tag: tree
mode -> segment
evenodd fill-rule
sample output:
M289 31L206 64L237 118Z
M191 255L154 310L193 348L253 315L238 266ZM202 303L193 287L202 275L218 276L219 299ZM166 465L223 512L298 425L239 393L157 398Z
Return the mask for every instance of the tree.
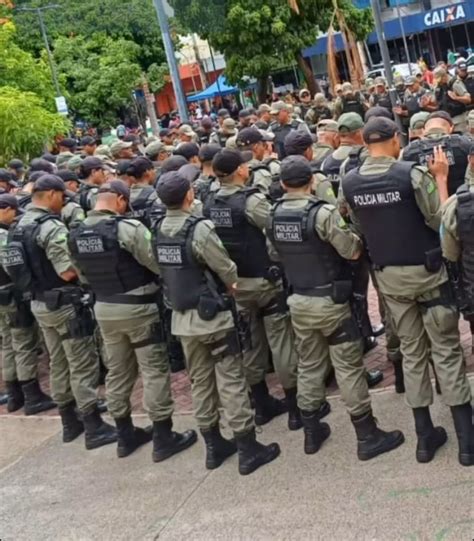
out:
M231 83L237 83L245 76L252 76L259 79L262 90L260 97L262 100L264 84L272 70L291 65L296 61L303 72L309 89L313 93L318 89L311 67L302 56L301 51L315 42L320 31L326 31L331 23L334 6L332 0L298 0L297 6L299 11L295 11L293 1L285 0L171 0L178 21L185 30L198 33L202 37L209 40L210 44L224 54L226 61L226 73ZM341 0L338 4L345 13L347 22L351 25L356 23L365 35L370 29L371 14L369 10L357 10L349 0Z
M133 102L133 91L139 85L142 72L138 59L140 48L136 43L122 38L116 39L101 34L90 37L79 36L67 38L61 36L54 44L54 55L59 73L63 75L70 98L70 108L75 115L88 121L99 127L108 127L117 123L124 110L132 106Z
M0 163L5 163L13 158L20 158L26 161L42 153L46 144L57 135L66 133L69 127L68 122L65 118L44 109L42 99L32 92L25 92L9 86L0 86Z

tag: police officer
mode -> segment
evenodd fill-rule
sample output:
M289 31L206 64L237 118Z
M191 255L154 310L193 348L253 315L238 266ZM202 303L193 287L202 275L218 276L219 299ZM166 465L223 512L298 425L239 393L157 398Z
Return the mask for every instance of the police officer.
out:
M63 426L63 442L69 442L75 439L85 430L85 449L93 449L116 441L116 430L103 421L97 408L96 386L99 369L93 339L93 325L90 316L82 304L83 292L78 284L78 277L70 258L67 245L67 228L59 218L65 195L64 181L55 175L45 174L35 182L31 206L9 232L7 246L9 257L2 260L16 287L32 293L31 309L42 331L50 358L51 391L60 413ZM76 406L82 415L82 421L77 417Z
M462 405L470 401L471 393L466 375L458 328L458 315L450 294L446 270L441 257L439 234L441 202L447 199L448 164L446 156L438 146L430 163L430 171L412 162L397 162L400 146L397 125L389 119L373 118L364 129L364 138L369 150L369 156L361 167L350 172L343 180L343 193L350 207L353 224L365 237L379 288L388 306L399 337L404 358L404 371L407 403L413 410L416 432L418 439L416 455L417 462L429 462L447 439L445 428L434 427L429 410L433 397L428 364L430 353L438 376L444 401L450 406Z
M85 220L85 213L82 207L75 201L76 193L78 192L80 184L78 176L74 172L67 170L58 171L57 176L63 180L67 189L64 206L61 211L61 217L66 226L70 228L71 224Z
M456 62L456 76L451 78L446 70L440 67L434 69L434 75L436 83L435 92L435 97L440 110L447 112L451 117L453 121L453 131L459 133L465 133L467 129L466 120L466 115L467 107L471 102L471 97L465 86L463 78L459 76L467 69L467 65L464 59L459 59L461 63Z
M135 155L133 148L133 141L117 141L112 143L110 147L110 153L114 161L118 161L122 159L134 159Z
M255 127L241 129L236 139L237 147L242 151L250 151L252 154L252 159L247 163L250 170L250 176L248 181L248 185L258 188L263 193L267 195L273 196L274 192L280 187L279 182L279 173L273 176L268 165L264 161L266 150L266 143L275 139L274 134L266 132Z
M271 132L275 135L274 143L276 151L280 160L285 157L284 145L284 141L289 132L295 130L299 130L309 132L308 126L302 120L293 118L291 116L292 106L282 101L278 101L271 104L271 115L275 115L275 121L271 123L269 130Z
M437 111L430 114L425 120L423 136L420 140L416 140L403 149L402 155L402 159L406 161L413 161L426 166L432 158L435 147L442 145L447 156L449 165L448 186L448 194L452 196L464 181L464 177L467 166L470 146L471 142L468 136L453 133L454 127L453 121L449 114L444 111Z
M317 128L317 141L313 145L313 159L314 167L320 169L321 166L325 158L335 150L339 146L338 126L337 122L330 119L318 121Z
M97 148L97 142L94 137L87 135L83 137L82 137L80 141L81 146L82 150L81 149L81 154L84 158L88 156L92 156L94 155Z
M129 181L130 191L130 216L139 220L149 227L151 223L153 209L155 209L161 214L164 210L159 203L156 191L153 185L156 179L156 172L152 161L146 157L141 156L132 160L127 167L126 172Z
M56 158L56 165L59 169L66 164L73 157L74 157L77 144L75 139L69 138L65 138L58 142L59 153Z
M298 155L304 156L311 164L313 172L313 177L312 192L317 198L332 204L336 205L336 198L330 181L318 170L318 165L312 162L313 154L313 140L310 134L298 131L288 133L284 143L285 147L285 152L287 156Z
M368 107L361 93L355 91L351 83L347 82L342 84L342 95L336 99L334 107L334 116L337 120L342 114L353 112L358 114L362 118L363 118Z
M357 152L363 147L362 130L364 126L364 122L360 116L354 112L342 114L337 121L339 138L340 143L337 149L327 156L322 163L321 170L331 182L335 194L339 192L340 177L340 169L343 162L348 158L351 153Z
M191 213L194 196L190 183L177 171L164 175L158 186L158 192L161 199L168 207L166 217L158 223L154 232L154 250L164 284L167 298L173 309L172 331L180 337L185 351L188 372L191 380L194 410L198 425L206 443L206 468L213 469L219 467L225 459L235 453L237 447L239 455L239 472L243 475L250 474L261 466L275 459L281 451L276 443L265 446L256 441L255 431L242 365L240 344L236 333L235 322L231 309L232 301L227 291L234 292L237 280L236 265L231 261L216 233L211 221L195 217ZM219 429L219 400L222 404L236 443L223 438Z
M428 118L430 113L425 111L421 111L416 113L410 118L409 131L409 144L413 141L421 139L423 135L425 123L427 118Z
M160 173L162 162L169 157L170 157L174 149L174 147L163 144L161 141L153 141L148 144L145 148L145 156L152 161L156 172L158 174Z
M85 212L87 212L94 208L95 203L98 190L101 185L106 182L106 176L105 174L107 167L99 157L95 156L84 159L80 167L81 185L79 191L79 198L78 202Z
M237 129L235 120L229 117L222 119L222 123L218 129L210 136L209 143L216 144L223 148L225 147L228 140L233 137L237 136ZM219 120L223 117L219 117Z
M441 244L444 257L455 264L459 264L462 272L460 283L462 290L463 302L461 307L466 319L470 322L472 334L474 319L474 272L472 255L474 251L473 243L474 233L473 227L474 219L474 174L469 174L466 179L467 184L460 187L455 195L451 196L444 205L441 226ZM472 408L469 400L465 404L458 404L451 407L455 427L459 443L459 462L464 465L474 465L474 429L472 423ZM474 158L474 144L471 151Z
M196 198L203 202L204 202L211 191L216 191L219 189L220 185L217 178L214 173L212 166L212 161L214 157L221 149L220 145L214 144L206 144L201 146L198 156L201 164L201 173L196 181L194 182L193 187Z
M371 409L370 399L362 362L362 351L359 332L352 316L348 301L351 293L351 283L344 275L345 259L357 259L362 247L360 239L350 231L335 207L311 196L312 172L309 162L302 156L289 156L282 163L281 178L287 192L273 209L267 223L267 235L280 256L292 293L288 299L293 327L296 337L299 355L298 368L298 403L304 428L304 451L308 454L316 453L330 434L330 427L319 420L318 411L325 397L325 379L328 360L333 364L341 393L357 435L359 460L367 460L401 445L404 441L403 434L397 431L387 433L377 428Z
M221 183L221 189L207 198L204 208L204 216L211 218L216 228L217 234L237 266L238 284L235 296L237 302L248 314L250 321L252 349L243 354L244 370L256 408L256 425L263 425L286 410L283 402L270 396L265 379L267 364L267 340L272 352L275 369L286 395L289 409L288 427L294 431L302 426L296 404L296 366L297 362L292 330L282 285L281 272L268 255L264 230L267 217L270 211L270 205L265 196L257 188L245 187L249 177L248 155L233 150L223 150L214 157L213 168Z
M99 190L96 206L83 223L73 227L70 234L69 247L74 261L80 273L84 275L96 297L95 314L100 327L108 359L108 371L106 379L106 390L109 410L117 426L118 443L117 452L118 457L126 457L142 445L153 439L153 461L159 462L191 446L196 440L196 432L190 431L180 434L172 431L173 402L171 397L170 376L164 337L160 327L160 319L157 306L158 287L156 283L157 266L151 251L151 233L141 222L132 218L124 218L131 196L129 188L121 181L116 180L105 184ZM144 429L133 427L130 398L139 370L142 375L144 390L144 405L154 425Z
M375 92L371 96L369 100L369 104L371 107L376 106L384 107L386 109L392 114L392 105L389 93L387 89L387 85L385 79L382 77L377 77L374 82L375 86Z
M8 395L7 412L13 412L23 407L26 415L31 415L54 408L56 406L50 397L41 390L38 380L38 366L37 351L38 335L36 323L30 309L30 302L22 292L14 288L12 280L0 265L0 321L2 340L3 379L6 385ZM7 241L9 227L17 217L19 212L18 200L13 195L3 194L0 197L0 248L3 257L8 258L8 252L4 251Z
M308 111L304 117L305 122L306 122L311 133L315 133L317 128L318 123L322 120L332 119L332 113L328 106L326 98L323 93L317 93L314 97L313 105Z

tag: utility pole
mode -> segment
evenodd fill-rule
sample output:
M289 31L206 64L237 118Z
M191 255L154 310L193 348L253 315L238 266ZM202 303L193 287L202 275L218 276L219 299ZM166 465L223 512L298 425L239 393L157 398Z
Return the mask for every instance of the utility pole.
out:
M54 61L49 44L46 28L44 21L43 15L43 11L53 9L57 9L61 7L57 5L50 4L45 6L39 7L15 7L15 11L30 12L35 12L37 15L39 21L41 32L44 42L45 48L47 52L53 83L57 97L61 96L57 75L56 69Z
M150 120L150 124L152 131L153 135L157 136L159 133L159 127L156 114L155 104L155 100L154 96L150 91L149 85L145 74L143 72L142 77L142 86L144 94L148 116Z
M170 34L168 19L163 4L163 0L153 0L154 6L156 10L159 24L162 35L165 51L170 72L175 95L176 97L179 114L182 122L186 122L189 120L188 109L184 92L182 86L180 78L173 45Z
M377 38L383 62L385 74L389 87L389 94L392 106L393 107L397 107L397 102L398 96L394 87L389 53L383 29L383 25L381 15L380 0L370 0L374 18L376 30ZM401 134L403 134L403 129L401 121L398 115L395 115L397 125Z
M397 16L399 21L402 37L403 42L408 65L409 74L413 76L411 62L410 58L410 54L407 42L405 31L400 9L399 0L395 0L396 2L396 6Z

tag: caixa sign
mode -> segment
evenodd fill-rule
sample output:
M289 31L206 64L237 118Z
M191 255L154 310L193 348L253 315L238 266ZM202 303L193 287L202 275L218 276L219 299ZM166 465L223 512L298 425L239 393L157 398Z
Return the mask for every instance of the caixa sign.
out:
M450 6L441 8L427 12L424 16L424 23L426 27L436 26L436 25L448 23L452 23L458 20L465 19L466 17L465 9L463 4L458 4Z

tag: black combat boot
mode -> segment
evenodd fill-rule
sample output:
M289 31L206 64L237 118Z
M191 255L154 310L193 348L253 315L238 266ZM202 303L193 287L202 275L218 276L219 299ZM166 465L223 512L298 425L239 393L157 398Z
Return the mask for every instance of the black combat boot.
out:
M451 411L457 436L458 440L459 452L458 458L461 465L466 466L470 466L474 465L474 431L472 415L472 407L469 402L462 405L454 406L451 407Z
M422 407L418 408L413 408L413 412L417 437L416 460L420 463L428 463L433 459L438 448L445 444L447 440L447 433L443 427L434 427L431 418L429 407Z
M103 421L103 420L96 406L95 406L91 413L83 413L83 421L85 429L85 445L87 450L92 450L117 441L117 431L113 426Z
M107 412L108 411L108 407L107 402L106 400L102 398L98 398L97 401L97 408L100 414L101 413L102 414Z
M70 442L74 440L81 434L84 432L84 426L81 420L79 420L76 410L76 405L74 401L64 406L61 406L58 408L61 418L63 429L63 442L66 443Z
M367 384L369 388L372 388L377 385L383 380L384 376L382 371L377 369L373 369L371 370L366 370L366 376Z
M368 460L381 454L392 450L401 445L404 441L404 436L402 432L397 430L389 432L385 432L377 427L375 419L370 411L360 416L351 416L351 420L355 429L358 444L357 453L359 460Z
M22 389L24 396L24 406L25 416L33 415L55 408L56 405L52 398L41 390L39 383L37 379L22 382Z
M304 429L304 450L305 454L314 454L318 452L324 442L329 436L331 432L329 425L326 423L321 423L318 414L319 410L311 411L305 411L301 410L301 417Z
M6 393L0 392L0 406L5 405L8 403L8 394Z
M127 457L139 447L151 441L153 437L152 433L153 429L151 425L144 428L134 427L130 414L127 417L115 419L117 430L117 440L118 444L117 449L117 456L120 458Z
M266 424L271 421L275 417L287 412L287 408L283 400L280 400L270 395L265 379L261 381L261 382L255 385L251 386L251 392L254 404L255 404L255 422L258 427Z
M260 467L272 461L280 455L280 446L276 443L272 443L268 445L261 444L256 440L255 429L251 429L248 433L235 435L236 444L237 444L239 463L239 473L242 475L247 475L252 473Z
M207 429L201 429L200 431L206 443L206 468L212 470L217 468L229 457L237 452L237 447L234 441L225 439L220 432L219 426L216 425Z
M303 425L301 419L301 414L300 410L297 405L297 388L295 387L293 388L284 390L286 398L286 403L288 410L288 426L289 430L294 431L300 429Z
M401 355L401 356L393 361L393 365L395 378L395 391L397 394L401 394L405 393L404 375L403 370L403 359Z
M154 462L160 462L192 446L197 440L197 433L193 430L187 430L183 433L179 433L172 431L172 420L171 417L162 421L155 421L153 424L153 450L152 457Z
M385 332L385 325L382 323L378 324L380 325L372 326L372 336L377 337L382 336Z
M13 381L6 382L6 387L8 396L7 407L7 411L10 413L17 411L23 407L24 403L24 396L21 384L17 379Z
M376 347L377 347L378 343L375 337L373 336L368 336L370 337L365 337L363 340L363 353L364 355L369 352Z

